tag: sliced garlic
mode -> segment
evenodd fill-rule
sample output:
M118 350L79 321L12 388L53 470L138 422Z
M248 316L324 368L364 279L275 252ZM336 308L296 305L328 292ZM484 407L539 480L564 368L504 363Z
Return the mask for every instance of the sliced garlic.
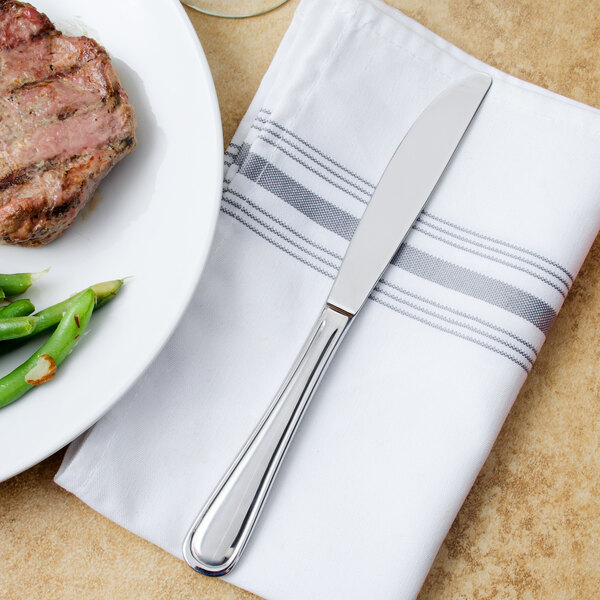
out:
M31 385L40 385L52 379L56 373L57 368L54 359L47 354L42 354L38 359L36 363L30 371L25 375L25 382Z

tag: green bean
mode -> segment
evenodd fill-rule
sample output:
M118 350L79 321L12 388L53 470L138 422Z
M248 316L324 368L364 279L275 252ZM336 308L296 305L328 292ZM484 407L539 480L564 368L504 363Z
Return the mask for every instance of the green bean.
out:
M38 319L33 330L29 335L12 342L7 342L0 345L0 353L4 353L18 346L32 337L56 326L61 320L63 315L69 308L75 298L83 292L79 292L70 298L40 311L34 314ZM94 292L95 300L95 308L98 308L114 298L124 282L122 279L98 283L86 289L90 289Z
M35 316L39 318L35 328L31 335L35 335L52 327L59 323L64 312L69 308L73 301L81 292L71 297L66 300L35 313ZM98 308L114 298L123 284L123 280L114 280L93 285L89 288L94 292L95 303L95 307Z
M24 292L37 280L49 270L47 269L37 273L0 274L0 287L3 291L6 297L16 296Z
M95 294L92 290L88 289L75 298L61 320L57 328L49 339L25 362L0 380L0 407L6 406L19 398L36 385L41 385L54 377L57 368L72 350L77 340L84 331L88 324L94 307Z
M15 301L4 307L0 308L0 318L9 318L27 316L34 312L35 308L29 299L21 299Z
M30 334L33 330L38 319L36 317L26 316L21 317L7 318L0 318L0 340L7 340L24 337Z

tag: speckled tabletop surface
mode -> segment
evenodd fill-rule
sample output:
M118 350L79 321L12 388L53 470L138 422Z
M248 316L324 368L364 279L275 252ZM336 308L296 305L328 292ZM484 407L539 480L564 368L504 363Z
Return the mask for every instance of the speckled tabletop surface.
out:
M545 599L600 600L600 240L596 241L477 481L449 532L420 594L419 600L494 599L510 600ZM0 484L0 599L89 599L99 598L249 600L257 598L222 581L200 577L178 560L99 515L52 482L62 456L61 451L26 472ZM388 0L393 5L469 53L516 76L572 98L600 108L600 0ZM223 20L188 11L208 57L220 101L225 142L229 141L253 96L292 17L298 0L293 0L270 14L247 20Z

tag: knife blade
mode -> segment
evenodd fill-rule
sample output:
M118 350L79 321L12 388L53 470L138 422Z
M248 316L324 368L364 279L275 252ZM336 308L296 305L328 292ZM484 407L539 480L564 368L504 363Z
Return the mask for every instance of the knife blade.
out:
M325 370L349 327L411 228L438 182L491 85L493 79L487 74L477 73L451 86L429 104L407 132L389 163L354 234L323 310L282 387L260 422L223 477L193 523L184 541L183 554L189 565L196 571L209 576L223 576L236 565L249 539L295 431Z
M491 84L491 77L482 73L477 73L451 87L434 99L408 131L388 165L353 236L329 296L327 303L353 315L357 313L406 236L440 178Z

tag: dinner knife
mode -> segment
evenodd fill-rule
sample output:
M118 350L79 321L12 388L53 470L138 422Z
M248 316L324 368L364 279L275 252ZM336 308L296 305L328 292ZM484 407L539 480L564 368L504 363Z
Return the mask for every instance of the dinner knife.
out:
M301 352L277 396L192 525L184 541L183 556L193 569L207 576L223 576L235 566L248 541L294 433L324 372L345 334L422 210L484 98L493 80L488 74L476 73L448 88L429 104L407 132L389 163L368 205L351 241L326 303Z

